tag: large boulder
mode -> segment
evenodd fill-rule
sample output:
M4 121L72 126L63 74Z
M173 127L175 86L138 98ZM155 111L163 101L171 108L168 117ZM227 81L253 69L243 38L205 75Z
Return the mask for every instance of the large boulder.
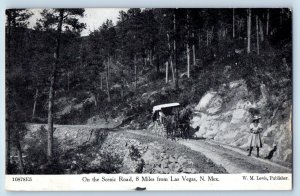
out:
M208 92L203 96L198 104L195 109L197 111L204 112L210 114L216 114L221 109L223 101L221 97L216 93L218 92Z

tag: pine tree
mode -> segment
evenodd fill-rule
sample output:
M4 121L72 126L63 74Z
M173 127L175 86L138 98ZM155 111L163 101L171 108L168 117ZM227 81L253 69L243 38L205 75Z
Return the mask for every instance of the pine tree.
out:
M48 107L48 123L47 146L47 155L48 161L51 165L53 158L53 115L54 97L56 78L57 67L59 64L60 53L61 41L61 35L63 31L63 26L72 27L74 30L78 31L82 30L85 26L84 24L79 22L78 17L83 17L84 9L44 9L41 14L42 18L40 22L42 26L45 30L55 30L55 40L56 42L54 52L52 67L50 78L49 98Z
M250 53L251 51L251 10L249 7L248 12L248 14L247 19L248 17L247 22L247 53Z

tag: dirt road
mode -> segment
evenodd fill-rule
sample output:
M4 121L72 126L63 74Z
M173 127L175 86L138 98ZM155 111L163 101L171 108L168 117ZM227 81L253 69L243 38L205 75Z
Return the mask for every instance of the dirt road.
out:
M195 140L191 139L189 140L178 140L177 142L190 148L193 150L203 154L208 158L212 160L215 164L220 165L226 169L228 173L290 173L291 169L265 159L255 157L255 152L251 157L247 156L247 152L236 148L223 145L212 141L206 140ZM146 131L139 131L127 130L132 133L145 135L149 135ZM152 138L156 136L151 135Z
M226 147L216 143L208 141L202 140L192 140L184 141L182 140L178 142L189 147L193 150L200 152L210 159L215 163L221 164L229 173L287 173L291 172L291 169L262 158L258 158L253 155L251 157L247 156L247 152L231 147Z

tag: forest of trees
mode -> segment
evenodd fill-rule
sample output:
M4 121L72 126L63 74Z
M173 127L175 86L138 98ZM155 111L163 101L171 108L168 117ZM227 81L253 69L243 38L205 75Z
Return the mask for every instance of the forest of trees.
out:
M107 112L121 101L126 102L128 97L139 94L143 84L161 81L175 91L181 91L181 83L185 78L193 83L193 76L198 71L209 70L211 74L216 70L209 66L213 61L231 58L236 58L236 55L248 56L255 59L268 58L273 55L283 47L288 47L287 52L291 50L291 13L289 9L145 9L133 8L126 11L120 11L116 24L108 19L97 29L93 31L87 36L81 36L82 31L87 25L80 22L80 17L85 17L83 9L46 9L41 12L41 17L33 28L29 28L29 19L32 15L30 9L14 9L6 10L7 19L6 24L6 112L6 159L8 173L12 148L17 148L20 172L24 173L22 158L22 151L20 142L26 133L25 122L40 122L48 124L47 143L47 159L50 166L53 158L53 126L55 122L55 101L58 97L69 96L79 96L80 92L90 92L95 98L94 111ZM284 54L280 54L280 60L291 65L291 55L283 58ZM206 75L203 79L209 80L211 75ZM241 68L249 66L240 64ZM275 65L272 69L277 69Z

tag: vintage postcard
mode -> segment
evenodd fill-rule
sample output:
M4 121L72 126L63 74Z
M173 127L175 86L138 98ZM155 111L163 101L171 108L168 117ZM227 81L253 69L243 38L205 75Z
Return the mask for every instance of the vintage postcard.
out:
M293 174L292 121L292 11L287 8L228 8L224 9L184 8L107 8L63 9L6 9L6 45L5 49L6 65L6 190L11 191L57 191L146 190L292 190L292 172Z

